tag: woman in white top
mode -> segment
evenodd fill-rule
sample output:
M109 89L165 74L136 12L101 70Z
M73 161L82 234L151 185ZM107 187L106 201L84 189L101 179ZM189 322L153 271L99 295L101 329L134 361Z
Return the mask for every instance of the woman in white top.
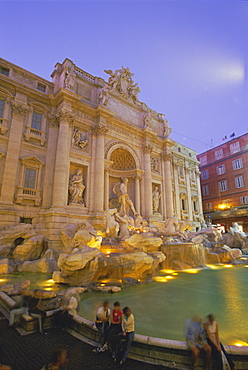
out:
M232 361L230 357L226 354L225 350L219 338L218 325L213 314L209 314L207 317L208 321L204 322L204 327L206 331L208 343L211 347L212 349L212 353L215 359L216 363L216 370L237 370L236 366L235 365Z
M122 334L125 338L126 339L123 350L120 357L121 358L120 363L121 367L124 364L127 358L130 348L132 342L135 334L134 319L134 317L129 307L124 307L126 308L123 308L122 329ZM119 357L118 355L120 351L120 345L117 351L117 357Z

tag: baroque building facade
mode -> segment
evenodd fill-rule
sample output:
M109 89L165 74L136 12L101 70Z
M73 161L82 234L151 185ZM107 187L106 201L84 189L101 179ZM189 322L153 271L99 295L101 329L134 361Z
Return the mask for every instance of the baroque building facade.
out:
M198 229L202 220L202 206L198 162L195 151L173 141L170 137L171 129L163 114L155 112L138 99L139 88L128 68L123 68L114 72L110 70L105 71L109 76L108 81L93 76L79 68L70 59L65 59L63 63L57 63L52 74L52 83L3 59L0 59L0 220L1 226L27 222L46 230L48 240L52 246L59 248L60 242L60 231L66 223L75 223L86 220L94 224L101 224L104 211L110 208L118 207L118 197L114 191L116 183L122 179L128 178L128 193L137 213L142 215L147 221L162 221L174 216L181 220L190 220Z
M197 156L200 162L203 209L205 218L215 224L221 224L228 229L232 226L233 222L238 222L245 232L248 233L248 132L246 134L233 138L227 142L203 152Z

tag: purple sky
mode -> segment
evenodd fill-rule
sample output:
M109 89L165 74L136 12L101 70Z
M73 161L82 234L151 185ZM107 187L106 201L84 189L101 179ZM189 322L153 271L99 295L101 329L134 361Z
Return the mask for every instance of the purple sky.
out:
M141 91L138 97L152 109L165 114L173 131L171 138L199 152L204 151L223 142L222 138L236 132L236 137L248 131L248 86L247 71L248 49L248 1L231 0L131 1L0 1L1 17L0 30L1 38L0 47L1 57L49 80L54 64L69 58L79 67L93 75L99 76L107 80L108 76L104 73L104 69L118 69L122 66L129 67L134 74L134 81L138 83Z

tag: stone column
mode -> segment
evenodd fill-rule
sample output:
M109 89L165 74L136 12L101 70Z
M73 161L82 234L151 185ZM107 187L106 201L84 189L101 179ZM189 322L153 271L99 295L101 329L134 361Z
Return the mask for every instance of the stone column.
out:
M109 173L110 169L109 167L105 167L105 182L104 199L105 199L104 202L104 208L106 211L109 207Z
M141 210L140 209L140 181L141 177L140 176L136 176L135 179L135 208L137 213L140 214Z
M190 170L189 165L186 161L185 167L186 177L187 197L188 195L188 209L189 219L192 220L193 220L192 202L191 193L190 176L189 177Z
M92 129L93 134L96 135L95 161L95 171L94 192L94 212L101 212L103 211L104 201L104 136L107 132L107 129L105 125L100 123L100 124L95 125Z
M92 130L91 143L91 158L89 182L89 212L93 212L94 210L94 196L95 178L95 164L96 146L96 136L94 132L94 126Z
M65 207L67 204L68 192L69 170L69 161L70 139L70 128L73 122L73 118L70 113L65 110L60 110L62 111L58 114L59 122L59 129L57 145L56 154L54 176L53 196L52 207Z
M9 136L8 146L4 169L2 186L1 195L1 203L13 204L16 182L17 171L19 162L19 155L22 135L23 129L24 120L28 111L27 107L20 104L12 103L12 118L10 131Z
M196 175L196 179L198 195L199 208L199 212L200 216L203 216L203 211L202 198L201 191L200 176L200 172L198 168L196 167L195 171Z
M178 220L181 220L180 204L179 191L178 173L178 165L177 160L174 160L173 162L174 168L174 172L175 190L175 194L176 212L176 216Z
M171 153L163 153L162 156L163 177L163 179L165 186L165 196L166 214L166 218L175 216L174 215L173 204L172 184L171 165Z
M152 198L152 182L151 167L150 154L153 148L149 144L145 144L143 145L144 159L144 169L145 171L144 176L144 180L145 210L145 217L147 218L151 217L153 213Z
M44 177L44 182L42 202L42 207L50 207L52 204L53 189L54 175L55 162L56 150L56 146L55 144L57 139L57 135L59 127L59 120L57 116L52 114L48 116L49 127L47 144L46 163Z

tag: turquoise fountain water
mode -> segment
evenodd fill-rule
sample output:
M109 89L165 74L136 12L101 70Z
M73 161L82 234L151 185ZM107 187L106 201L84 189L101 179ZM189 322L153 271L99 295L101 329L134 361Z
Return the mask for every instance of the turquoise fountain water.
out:
M195 313L197 313L203 317L210 313L214 313L219 323L220 331L220 337L224 344L239 344L248 345L247 323L248 301L247 290L248 272L248 268L244 267L219 267L213 266L213 269L195 270L188 270L188 273L184 272L178 272L174 276L172 271L162 271L159 277L160 282L156 281L149 283L129 287L116 294L112 294L91 292L83 294L80 306L80 311L83 316L93 321L95 318L95 313L102 300L107 299L113 304L114 300L119 300L122 307L126 306L130 306L136 318L136 332L140 334L169 339L180 340L184 340L183 333L183 322Z
M101 305L103 300L108 299L112 306L114 301L119 300L122 307L130 306L135 316L136 322L136 332L140 334L169 339L184 340L182 331L184 321L196 313L204 317L209 313L214 313L219 323L221 340L225 344L248 345L247 323L248 301L247 291L248 271L248 266L212 266L208 269L180 271L161 270L155 281L148 283L130 286L115 294L102 293L90 291L81 295L80 314L94 322L96 309ZM58 291L67 287L64 285L54 284L50 274L23 273L19 274L5 275L0 276L0 284L12 283L27 279L31 279L31 288L37 288Z

